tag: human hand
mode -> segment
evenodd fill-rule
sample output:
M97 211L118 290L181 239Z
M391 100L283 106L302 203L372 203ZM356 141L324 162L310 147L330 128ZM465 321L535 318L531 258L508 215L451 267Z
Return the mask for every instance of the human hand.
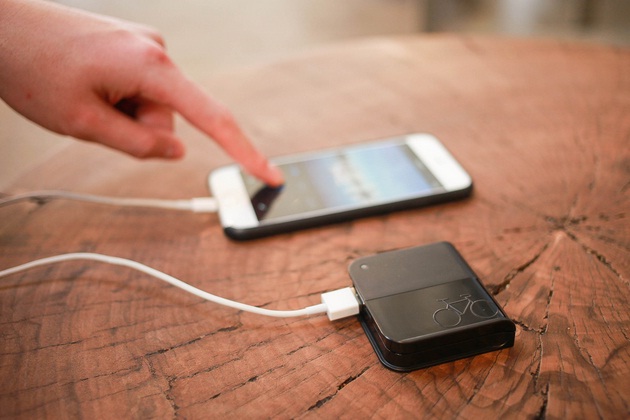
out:
M47 1L19 0L3 0L0 6L0 97L18 112L40 125L57 133L103 144L140 158L156 157L178 158L184 155L184 146L174 132L173 117L176 112L213 139L247 171L273 187L283 183L282 174L254 147L226 108L209 96L179 70L166 53L163 39L154 29L57 5Z

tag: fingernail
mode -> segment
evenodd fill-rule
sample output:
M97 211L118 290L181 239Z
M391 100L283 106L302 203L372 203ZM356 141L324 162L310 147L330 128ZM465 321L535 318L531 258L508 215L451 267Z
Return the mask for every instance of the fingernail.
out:
M185 150L182 144L178 142L174 142L170 144L169 145L165 152L165 156L168 158L174 159L182 157L184 154Z
M276 166L270 163L268 166L270 177L270 182L271 180L270 186L281 186L284 182L284 175L280 169Z

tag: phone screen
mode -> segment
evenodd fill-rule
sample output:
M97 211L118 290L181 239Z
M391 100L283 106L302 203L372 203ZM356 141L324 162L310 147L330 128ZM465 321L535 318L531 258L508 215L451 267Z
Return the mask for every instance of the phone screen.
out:
M258 220L262 223L278 218L315 213L330 209L336 211L397 201L444 191L444 188L410 148L404 143L393 144L351 147L305 160L282 163L278 165L285 175L285 184L279 188L268 187L249 175L241 173L247 191Z

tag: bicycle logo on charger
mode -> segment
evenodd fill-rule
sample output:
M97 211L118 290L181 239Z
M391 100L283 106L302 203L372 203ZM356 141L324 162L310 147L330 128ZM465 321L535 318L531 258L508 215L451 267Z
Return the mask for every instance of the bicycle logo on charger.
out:
M437 299L437 301L445 304L445 306L437 310L433 313L433 319L436 323L444 328L450 328L458 326L462 321L462 316L469 312L474 316L481 319L489 319L495 317L499 311L497 307L485 299L472 300L470 294L463 294L459 296L461 299L449 302L449 298Z

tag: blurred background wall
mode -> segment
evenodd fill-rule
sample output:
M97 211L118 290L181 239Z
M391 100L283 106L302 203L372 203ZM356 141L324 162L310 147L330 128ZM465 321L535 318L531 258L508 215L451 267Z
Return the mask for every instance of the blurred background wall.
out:
M198 79L212 73L227 72L235 68L254 65L274 60L288 54L331 43L360 37L435 32L456 32L562 38L619 45L627 48L630 44L630 0L55 0L60 3L154 26L165 36L170 55L191 78ZM0 193L4 191L19 174L67 145L70 140L42 129L12 111L4 102L0 102Z

